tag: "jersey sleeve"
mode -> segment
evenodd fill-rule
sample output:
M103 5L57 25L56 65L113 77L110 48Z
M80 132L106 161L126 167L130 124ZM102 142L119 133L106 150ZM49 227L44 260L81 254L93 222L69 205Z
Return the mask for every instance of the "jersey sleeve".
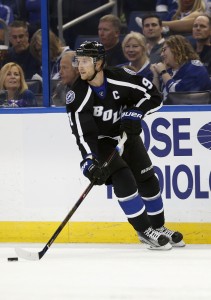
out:
M130 73L132 74L128 76L127 80L129 81L130 85L130 91L127 105L128 107L133 106L137 107L135 108L139 110L140 110L143 115L144 116L152 113L156 111L161 108L163 104L162 99L161 93L160 93L152 82L146 78L136 74Z
M98 129L94 120L92 110L92 105L93 105L91 88L88 88L85 93L80 93L75 90L71 90L67 93L66 98L66 108L68 115L72 132L76 138L76 141L80 151L84 160L88 155L92 155L97 158L98 156L98 148L97 143Z
M167 81L165 86L167 93L171 92L190 91L197 91L210 89L210 83L209 76L206 69L202 64L201 62L197 61L191 61L193 62L187 64L182 67L181 68L175 76L171 79Z

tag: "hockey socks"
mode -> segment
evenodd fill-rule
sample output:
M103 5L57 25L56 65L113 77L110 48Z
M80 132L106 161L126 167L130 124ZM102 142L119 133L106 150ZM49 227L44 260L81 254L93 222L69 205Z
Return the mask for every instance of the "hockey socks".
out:
M133 227L136 231L140 231L144 232L145 230L151 226L149 218L146 211L145 206L142 199L138 193L138 191L135 192L135 193L126 197L122 198L120 198L120 196L118 201L120 206L124 212L129 222Z

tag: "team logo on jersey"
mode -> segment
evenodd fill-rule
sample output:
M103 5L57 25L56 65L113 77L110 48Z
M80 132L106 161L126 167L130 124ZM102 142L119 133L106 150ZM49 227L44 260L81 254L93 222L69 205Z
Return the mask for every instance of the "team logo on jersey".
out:
M136 72L128 68L124 67L123 66L124 71L132 75L136 75Z
M66 95L66 104L68 104L72 103L75 99L75 94L71 89Z
M204 65L200 62L202 61L196 60L191 60L191 63L196 66L202 66Z

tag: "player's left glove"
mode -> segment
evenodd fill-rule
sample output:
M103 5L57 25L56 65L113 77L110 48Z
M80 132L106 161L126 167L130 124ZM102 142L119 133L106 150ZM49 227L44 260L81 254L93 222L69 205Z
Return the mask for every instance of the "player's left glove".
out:
M121 116L121 131L126 133L128 137L136 135L140 135L140 134L142 130L141 122L142 118L143 115L141 111L136 110L135 108L130 108L132 109L128 109L124 110Z
M95 186L96 185L100 185L104 184L109 176L109 172L108 167L100 167L98 162L96 159L92 159L88 158L82 161L80 165L83 173L90 181L94 181Z

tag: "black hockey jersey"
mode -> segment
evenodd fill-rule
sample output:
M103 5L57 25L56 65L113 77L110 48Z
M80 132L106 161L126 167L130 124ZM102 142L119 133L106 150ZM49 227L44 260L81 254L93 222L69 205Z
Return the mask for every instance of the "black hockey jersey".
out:
M134 107L141 112L144 116L158 110L162 105L161 95L153 84L147 79L135 74L133 71L127 69L114 67L116 68L106 68L103 70L104 74L104 84L102 88L94 89L85 81L84 81L79 77L73 86L71 91L68 92L66 96L66 108L70 120L70 124L83 158L84 158L88 155L92 154L98 157L98 139L108 137L116 139L120 136L120 132L121 114L124 108Z

